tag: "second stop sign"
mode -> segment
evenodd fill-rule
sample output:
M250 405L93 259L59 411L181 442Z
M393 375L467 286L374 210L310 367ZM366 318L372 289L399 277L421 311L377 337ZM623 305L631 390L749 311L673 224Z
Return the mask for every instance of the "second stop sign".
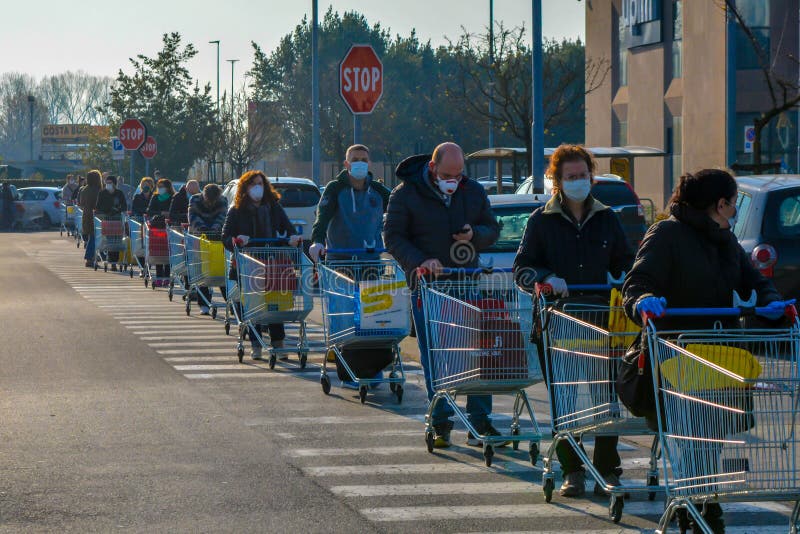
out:
M353 45L340 64L340 92L341 96L353 114L368 114L372 112L380 99L383 91L383 68L380 60L372 47L368 45Z

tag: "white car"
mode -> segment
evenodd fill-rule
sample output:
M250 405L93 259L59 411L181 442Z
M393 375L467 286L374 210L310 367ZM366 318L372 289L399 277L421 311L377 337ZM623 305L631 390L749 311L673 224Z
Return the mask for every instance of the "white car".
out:
M545 204L552 196L548 194L505 194L488 196L495 217L500 225L500 235L496 243L487 250L480 253L480 265L496 268L511 268L524 233L527 222L532 212Z
M42 225L46 228L54 226L60 226L64 218L64 209L61 200L62 190L57 187L27 187L18 189L18 196L27 209L32 209L34 205L40 206L42 211Z
M297 234L302 236L305 243L310 245L311 231L316 218L317 206L321 197L320 190L313 181L305 178L289 177L268 177L269 181L281 195L280 203L289 218L291 223L295 226ZM225 186L223 193L227 200L229 207L233 205L238 185L238 179L234 179Z

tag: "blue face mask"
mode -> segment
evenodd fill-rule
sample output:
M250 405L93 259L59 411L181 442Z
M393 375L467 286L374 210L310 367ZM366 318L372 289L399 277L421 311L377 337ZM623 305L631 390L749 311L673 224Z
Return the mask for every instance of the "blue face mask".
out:
M351 163L351 167L349 173L352 177L358 180L362 180L366 178L368 174L368 170L369 164L366 162L357 161Z

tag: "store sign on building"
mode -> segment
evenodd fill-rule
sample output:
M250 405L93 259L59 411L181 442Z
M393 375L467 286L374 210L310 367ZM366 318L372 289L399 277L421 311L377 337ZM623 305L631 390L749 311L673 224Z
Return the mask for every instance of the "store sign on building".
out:
M662 23L663 9L662 0L622 0L621 8L620 29L622 41L627 48L632 48L660 43L662 39Z

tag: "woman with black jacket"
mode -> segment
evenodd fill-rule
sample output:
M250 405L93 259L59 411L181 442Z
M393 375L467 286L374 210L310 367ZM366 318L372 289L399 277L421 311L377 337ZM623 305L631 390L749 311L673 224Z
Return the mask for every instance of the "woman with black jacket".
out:
M514 264L515 281L524 289L532 291L536 283L548 283L556 296L569 297L568 285L606 284L608 272L617 278L629 269L634 258L620 222L614 211L591 196L592 179L595 163L588 151L578 145L560 145L551 157L547 174L554 180L554 194L545 206L535 210L529 219ZM567 441L561 439L555 448L563 471L563 483L559 493L566 497L579 497L585 493L585 471L580 458ZM596 436L592 463L610 486L620 485L621 461L617 450L618 436ZM610 296L606 295L581 295L586 302L600 298L607 304ZM604 485L595 483L594 494L605 494ZM544 354L539 354L544 369ZM551 398L556 393L549 387Z
M156 184L157 190L156 194L152 194L147 210L145 214L151 226L157 228L166 228L166 222L168 217L172 199L175 194L174 188L171 181L166 178L160 178ZM169 265L156 265L156 275L157 281L153 281L159 285L167 285L170 274L170 270Z
M98 215L108 218L118 218L127 211L127 202L124 193L117 188L117 176L109 175L104 178L105 187L98 195L97 202L95 210ZM111 263L111 271L117 271L117 263L119 260L119 251L109 251L107 260Z
M290 246L298 246L302 236L294 235L295 229L279 203L280 195L261 171L247 171L239 180L233 206L228 210L222 230L223 243L226 249L233 251L236 246L245 248L252 239L273 239L279 237L288 237ZM283 347L285 336L284 323L268 324L271 347L279 349ZM251 355L254 360L262 359L262 348L252 331L250 337L252 350ZM257 325L256 330L261 334L261 326ZM236 276L233 272L229 276Z
M757 306L771 309L764 317L769 320L781 319L788 302L783 302L771 282L753 267L733 232L736 219L737 183L725 170L708 169L682 176L669 205L670 217L653 225L646 234L639 250L633 267L626 277L623 289L624 304L628 317L641 324L641 313L653 314L656 328L666 331L709 329L719 320L725 328L737 328L737 319L691 317L687 318L663 317L666 307L714 308L731 307L734 290L747 299L753 290L757 292ZM714 533L724 532L722 509L718 503L705 503L703 516ZM689 441L683 453L697 463L707 462L709 475L715 474L718 455L706 450L698 454ZM695 430L695 438L707 433L716 434L719 429L706 429L701 422ZM679 519L684 526L687 522L686 511L681 509ZM698 525L693 525L694 532L702 532Z

